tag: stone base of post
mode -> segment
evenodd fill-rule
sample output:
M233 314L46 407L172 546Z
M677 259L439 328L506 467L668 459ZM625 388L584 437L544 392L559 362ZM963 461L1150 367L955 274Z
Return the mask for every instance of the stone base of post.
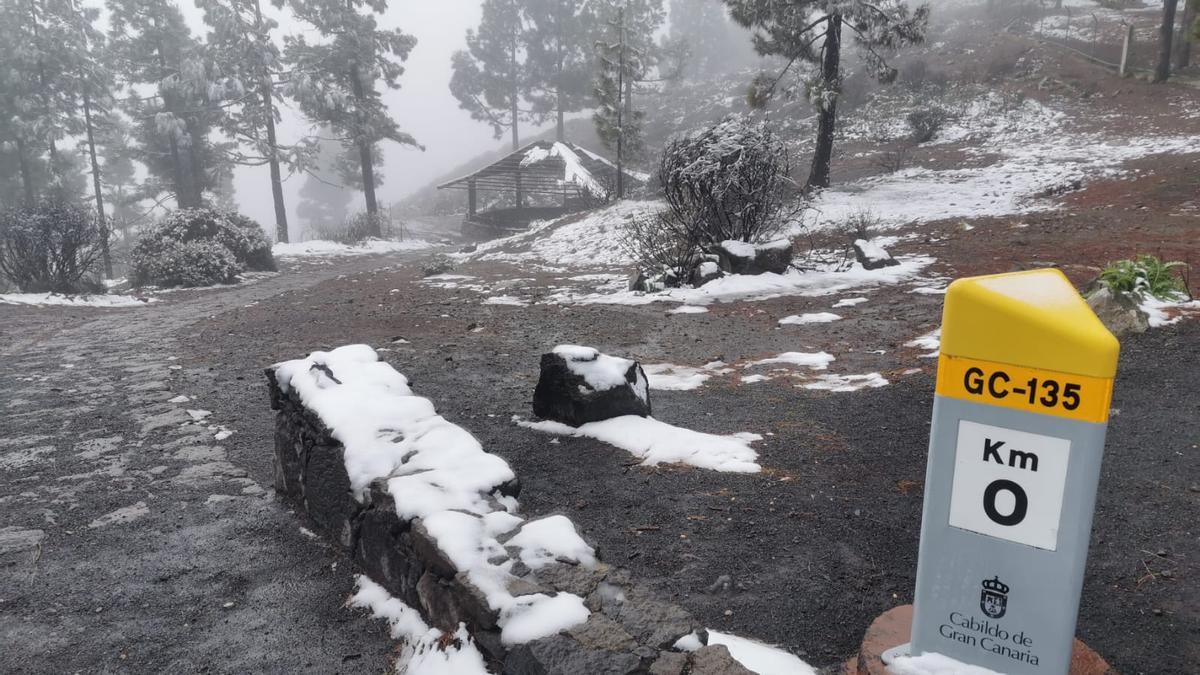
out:
M838 675L890 675L881 658L885 651L909 641L913 614L913 605L902 605L889 610L877 618L866 631L858 656L847 659ZM1111 668L1104 659L1077 638L1074 643L1069 675L1116 675L1116 671Z

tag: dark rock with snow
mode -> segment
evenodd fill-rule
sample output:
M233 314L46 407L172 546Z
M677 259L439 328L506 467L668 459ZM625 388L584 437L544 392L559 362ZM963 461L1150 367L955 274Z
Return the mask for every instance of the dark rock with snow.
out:
M870 240L859 239L854 241L853 246L857 261L867 270L875 270L900 264L882 247Z
M690 675L755 675L753 672L734 659L724 645L708 645L697 650L690 657L691 664Z
M792 244L790 240L784 239L762 244L754 244L733 240L723 241L713 249L720 261L720 268L730 274L756 275L769 272L783 275L788 269L792 260Z
M649 416L651 412L648 384L644 371L636 361L605 355L592 348L567 345L561 345L541 358L539 380L534 393L533 404L534 414L543 419L556 421L575 426L626 415Z
M1141 309L1136 299L1127 294L1115 292L1103 284L1095 284L1093 290L1087 295L1086 300L1089 306L1109 331L1118 337L1130 333L1142 333L1149 329L1149 318L1147 313Z
M533 641L513 648L506 659L503 672L507 675L573 675L577 674L600 675L632 675L641 669L641 658L633 653L588 649L570 637L559 634Z
M724 274L720 267L719 263L711 260L703 260L692 270L691 283L693 287L699 287L709 282L724 276Z

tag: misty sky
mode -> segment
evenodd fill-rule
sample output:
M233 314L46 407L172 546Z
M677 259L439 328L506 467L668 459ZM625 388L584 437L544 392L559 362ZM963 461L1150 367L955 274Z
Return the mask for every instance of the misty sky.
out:
M382 204L394 203L473 156L508 143L508 139L496 140L489 125L472 120L467 112L461 110L448 88L452 52L465 48L465 31L478 25L480 17L480 0L393 0L380 22L383 27L398 27L417 38L417 45L405 63L406 71L400 80L401 89L384 91L384 99L394 119L426 147L426 151L387 142L382 145L385 158L384 183L377 196ZM270 193L268 168L264 167L238 167L235 176L236 197L241 210L264 226L267 231L273 231L274 214ZM297 240L302 234L295 210L304 175L294 175L284 181L291 237ZM281 141L287 142L308 131L308 123L284 100ZM195 34L202 35L206 32L201 13L190 0L177 0ZM280 34L297 32L303 28L286 15L264 3L264 8L280 22ZM362 194L356 191L354 209L362 208ZM532 135L537 130L531 126L522 130L522 135Z

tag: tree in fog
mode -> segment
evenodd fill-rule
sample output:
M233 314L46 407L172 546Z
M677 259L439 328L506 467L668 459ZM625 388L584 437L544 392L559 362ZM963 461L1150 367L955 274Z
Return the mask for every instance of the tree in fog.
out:
M371 236L380 236L379 208L376 196L375 167L379 143L385 140L420 147L412 136L402 131L388 112L377 89L377 83L398 90L404 62L416 43L416 38L397 29L380 29L376 17L387 9L386 0L289 0L288 5L298 19L310 25L320 33L322 41L313 43L303 34L286 36L284 57L293 70L287 91L299 102L302 111L310 120L326 125L356 148Z
M626 114L634 113L636 88L638 83L676 79L681 71L684 56L681 52L684 45L668 41L659 43L656 35L667 17L662 0L593 0L593 10L596 14L601 35L596 43L600 61L597 69L613 68L613 63L621 63L622 99ZM614 58L618 33L622 36L622 58ZM620 20L620 30L615 26Z
M205 195L220 186L232 168L224 154L229 146L211 141L210 133L223 114L222 99L237 94L235 83L210 70L204 59L202 46L191 34L178 8L167 0L110 0L110 43L116 71L131 90L124 109L134 122L134 134L138 141L137 160L148 168L149 178L142 187L144 196L151 199L164 192L171 194L179 208L196 208L205 205ZM151 92L147 97L140 94L145 89Z
M317 158L310 169L299 191L300 200L297 206L297 215L310 229L319 224L335 224L343 222L348 215L351 194L340 182L336 169L340 158L346 155L347 148L340 142L331 138L331 130L323 129L319 137Z
M644 112L633 109L629 101L627 83L631 81L633 71L639 67L631 62L643 57L632 44L629 25L623 6L609 22L611 37L597 42L598 68L595 91L597 105L592 117L601 142L616 155L616 198L624 198L624 165L629 157L640 152L643 147L642 127Z
M634 105L635 83L648 81L657 75L673 76L679 69L660 69L669 60L667 52L655 41L655 34L665 18L661 0L607 0L599 4L598 15L603 22L602 31L595 45L597 62L594 91L596 106L593 117L597 133L605 147L616 154L618 171L616 190L618 199L624 197L624 174L622 169L629 159L640 156L644 150L643 126L644 112Z
M49 190L61 199L78 184L68 173L78 169L78 165L61 152L62 139L80 132L81 126L75 117L71 84L76 82L70 46L77 41L78 29L64 5L65 0L3 0L0 4L0 63L3 71L0 75L0 134L8 147L11 163L15 165L23 202L31 204Z
M522 5L516 0L483 0L481 21L477 29L468 29L466 36L467 49L457 51L452 58L451 92L459 102L460 107L471 114L472 119L486 122L491 126L497 139L507 130L511 135L512 150L520 146L520 125L522 121L532 121L536 118L527 101L534 78L528 63L530 48L522 14Z
M1160 27L1158 59L1152 81L1156 83L1161 83L1168 80L1171 69L1172 48L1175 29L1175 22L1179 0L1163 0L1163 9Z
M197 5L204 11L204 22L211 27L206 46L211 58L229 81L235 98L233 104L221 119L221 130L230 138L235 140L233 161L241 165L258 166L268 164L275 217L277 241L288 242L288 225L282 185L281 162L287 161L292 167L303 166L306 146L302 145L281 149L275 127L281 116L276 106L280 54L270 34L277 28L276 22L263 16L259 0L197 0Z
M699 81L747 67L755 61L755 54L745 35L745 31L731 19L725 6L721 0L671 0L669 7L669 35L673 40L685 43L688 47L683 76Z
M1182 18L1176 39L1175 58L1177 70L1189 67L1191 63L1191 55L1192 43L1200 33L1200 0L1184 0Z
M539 122L553 118L556 122L556 140L565 141L564 117L568 113L580 111L591 106L593 99L591 82L596 60L594 44L597 25L595 13L588 0L525 0L524 8L529 89L526 95Z
M818 127L810 174L807 183L809 187L828 187L838 102L842 79L841 57L843 37L848 32L858 46L871 75L882 84L895 80L896 70L887 64L884 53L923 41L929 14L928 5L922 5L911 11L903 0L840 0L834 3L823 0L725 0L735 20L754 31L754 45L759 54L781 56L788 63L776 76L760 75L751 87L750 99L752 104L762 106L780 90L779 83L796 64L812 66L818 71L806 82L807 96L818 111Z

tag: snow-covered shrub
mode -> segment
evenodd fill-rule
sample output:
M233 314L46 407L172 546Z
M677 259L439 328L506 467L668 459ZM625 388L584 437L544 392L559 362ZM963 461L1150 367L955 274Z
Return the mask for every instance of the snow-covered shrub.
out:
M93 278L93 270L101 251L99 230L93 213L76 205L61 201L47 200L31 206L16 207L0 213L0 272L23 292L57 292L62 293L103 292L103 286Z
M140 236L130 255L132 279L136 285L154 285L163 287L186 286L203 286L233 282L237 274L243 271L274 271L276 267L270 246L260 226L252 220L239 214L211 209L182 209L173 212Z
M213 241L197 241L183 242L176 240L166 240L152 252L136 246L130 259L135 285L152 284L161 287L197 287L234 283L242 267L227 247Z
M920 144L933 140L942 129L949 117L946 111L937 107L929 107L910 111L906 117L906 121L910 130L910 138L913 143Z
M1186 262L1166 262L1152 255L1140 255L1135 258L1111 262L1100 274L1099 281L1115 293L1143 298L1148 296L1165 301L1171 301L1188 296L1188 287L1184 278L1180 276L1181 271L1187 269Z
M717 124L668 141L661 155L658 175L667 208L654 216L634 220L627 231L624 246L649 274L667 273L667 277L682 280L690 278L690 269L703 254L713 253L715 245L731 240L752 243L765 241L780 230L784 221L783 210L790 186L790 163L785 145L765 123L756 123L742 115L730 115Z
M426 277L449 273L455 268L454 260L443 254L436 254L425 261L422 265L422 274Z

